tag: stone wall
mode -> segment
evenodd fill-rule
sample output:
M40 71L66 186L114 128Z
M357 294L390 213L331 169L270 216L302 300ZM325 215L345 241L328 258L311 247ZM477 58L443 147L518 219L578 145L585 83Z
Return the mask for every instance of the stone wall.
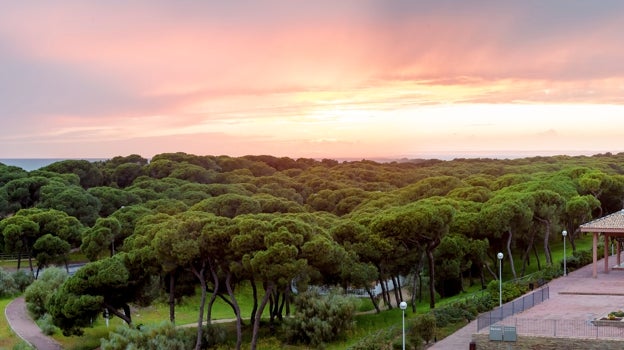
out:
M620 340L604 339L587 339L565 338L542 337L519 335L517 337L517 342L489 341L489 334L473 334L472 339L476 345L475 350L539 350L619 350L624 349L624 339Z

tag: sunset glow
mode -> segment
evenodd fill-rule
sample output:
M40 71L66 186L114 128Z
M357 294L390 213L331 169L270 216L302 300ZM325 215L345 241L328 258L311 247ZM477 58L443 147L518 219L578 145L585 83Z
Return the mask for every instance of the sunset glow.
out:
M143 1L130 2L64 1L45 3L17 2L0 5L0 119L0 158L51 157L107 157L137 153L147 157L164 152L226 155L267 154L278 156L328 158L511 157L527 155L584 154L624 151L624 47L620 44L624 27L624 3L617 1L588 2L579 0L493 2L351 0L310 2L270 0L238 2L205 1L199 2Z

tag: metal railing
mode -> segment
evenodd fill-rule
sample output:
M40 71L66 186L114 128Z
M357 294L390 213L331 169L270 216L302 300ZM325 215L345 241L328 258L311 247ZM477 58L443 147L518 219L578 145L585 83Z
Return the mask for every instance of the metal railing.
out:
M582 338L586 339L595 338L605 338L620 339L624 338L624 327L606 326L597 326L593 324L591 320L548 319L534 319L512 318L508 318L496 324L503 326L512 326L516 328L517 334L522 335L551 337L570 338Z
M549 299L549 287L545 285L545 287L538 289L511 302L505 304L501 307L498 307L486 313L479 315L477 319L477 331L504 320L504 319L531 308L541 303L545 300Z

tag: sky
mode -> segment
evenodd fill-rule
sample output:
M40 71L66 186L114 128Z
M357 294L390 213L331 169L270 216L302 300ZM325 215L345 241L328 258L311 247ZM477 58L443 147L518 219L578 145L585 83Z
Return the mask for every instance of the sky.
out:
M163 152L240 156L250 154L319 158L399 158L510 157L561 154L577 155L624 151L624 1L548 0L499 1L495 0L376 0L306 1L292 0L174 1L152 0L116 1L1 1L0 5L0 158L107 158L119 155L139 154L147 158Z

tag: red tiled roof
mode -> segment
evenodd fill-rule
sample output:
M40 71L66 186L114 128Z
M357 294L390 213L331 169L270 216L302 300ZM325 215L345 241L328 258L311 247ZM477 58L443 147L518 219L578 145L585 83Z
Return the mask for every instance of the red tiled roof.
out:
M584 224L580 225L580 231L583 232L616 233L624 233L624 209L619 211L600 218L594 220Z

